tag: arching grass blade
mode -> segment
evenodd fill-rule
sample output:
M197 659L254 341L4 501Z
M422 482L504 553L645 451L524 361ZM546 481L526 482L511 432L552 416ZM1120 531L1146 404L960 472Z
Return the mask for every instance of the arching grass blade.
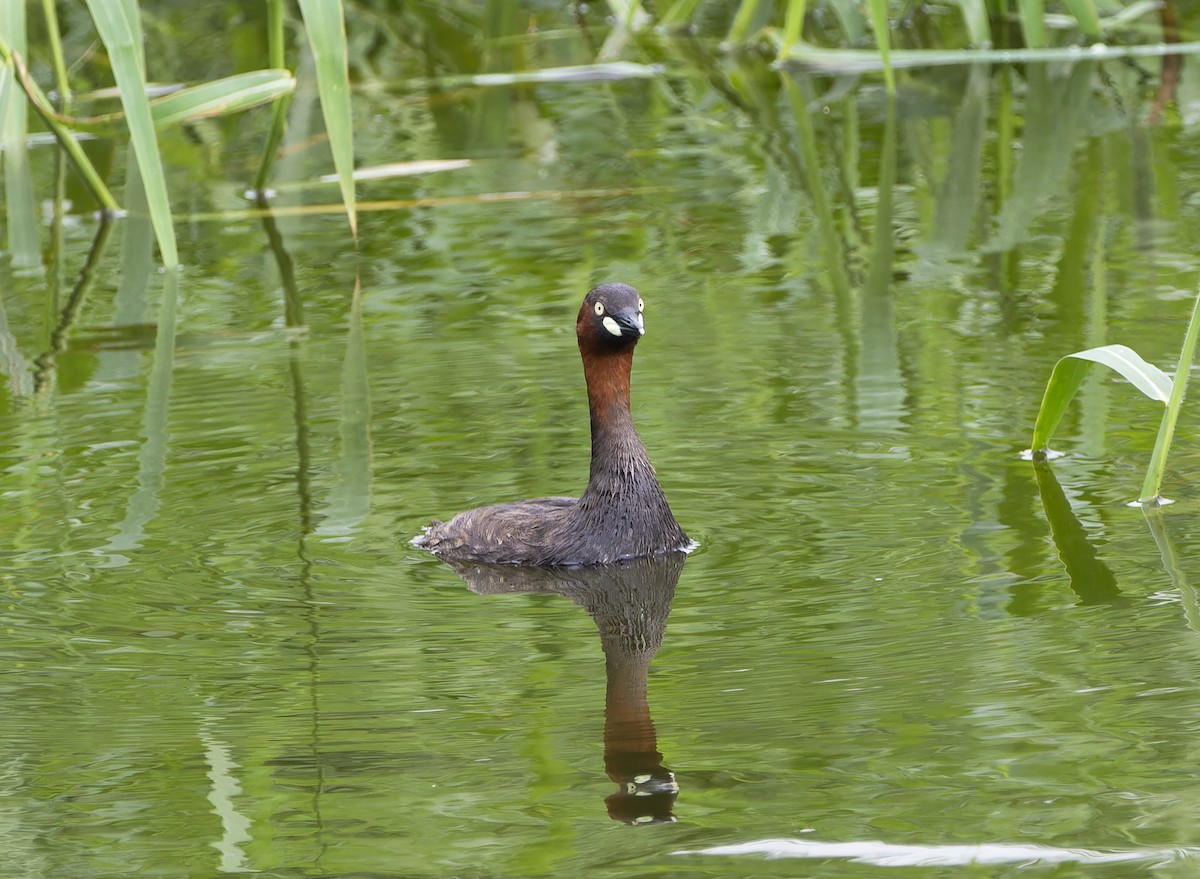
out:
M1129 381L1140 391L1151 399L1166 403L1173 393L1172 380L1161 370L1145 361L1134 350L1122 345L1109 345L1069 354L1058 361L1049 379L1035 425L1031 449L1035 456L1044 456L1048 450L1048 443L1061 418L1093 363L1100 363L1113 369Z

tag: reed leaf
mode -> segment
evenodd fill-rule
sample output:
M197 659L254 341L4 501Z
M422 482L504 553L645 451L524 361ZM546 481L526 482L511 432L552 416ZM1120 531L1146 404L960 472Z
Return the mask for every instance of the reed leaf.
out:
M55 4L54 0L42 0L43 11L51 57L55 73L55 81L58 98L59 106L65 106L69 100L69 79Z
M973 47L984 47L991 45L991 38L988 11L984 0L958 0L970 42Z
M1099 39L1102 35L1102 28L1100 18L1094 0L1065 0L1065 4L1075 18L1082 35L1086 38L1092 40Z
M859 4L856 0L830 0L830 6L845 35L847 44L858 45L864 43L868 36L868 29ZM871 52L877 60L881 59L880 52Z
M1046 31L1044 18L1045 13L1043 0L1017 0L1018 6L1018 15L1026 47L1033 49L1040 49L1047 45Z
M678 0L662 16L660 24L670 27L676 27L686 24L694 13L701 0Z
M16 80L24 90L30 104L40 115L74 165L87 186L103 209L110 212L119 210L119 205L105 184L102 177L80 146L74 133L62 123L47 97L29 74L20 55L12 53L11 60Z
M264 144L262 155L253 185L254 192L262 196L266 191L266 185L286 128L287 114L294 91L288 95L276 100L273 106L271 126ZM267 0L269 65L274 69L286 68L284 16L284 7L283 0Z
M890 35L888 15L887 0L867 0L876 37L877 47L879 51L883 65L884 78L887 91L890 96L895 96L895 80L890 61Z
M146 84L141 53L141 30L136 7L131 0L86 0L101 39L107 50L128 124L131 141L145 187L151 222L154 228L162 259L169 269L179 264L166 181L156 137L153 117L146 91Z
M742 0L735 15L726 41L735 44L741 44L747 40L751 28L756 17L761 0ZM800 2L800 0L790 0L790 3Z
M230 114L246 110L291 94L295 88L295 79L288 70L258 70L205 83L184 89L152 102L152 111L155 125L161 127L202 118Z
M1035 424L1031 448L1034 456L1045 456L1048 452L1048 443L1062 417L1093 363L1106 365L1120 374L1150 399L1166 403L1173 394L1173 381L1161 370L1147 362L1131 349L1123 345L1108 345L1069 354L1058 361L1048 382Z
M23 96L16 91L10 69L3 77L3 84L5 112L0 118L0 137L2 141L8 250L12 263L18 267L31 268L40 265L39 228L37 204L32 184L27 143L27 106ZM26 43L25 3L17 2L0 3L0 40L6 48L7 67L13 63L12 52L23 53Z
M184 88L149 102L155 128L164 128L177 124L215 116L226 115L246 110L294 92L295 80L288 70L258 70ZM73 117L55 113L43 99L39 108L43 115L52 114L56 120L72 129L102 136L110 136L125 130L123 112L87 117Z
M357 239L357 217L354 172L353 126L349 80L347 44L341 0L298 0L316 66L318 91L335 168L352 235Z

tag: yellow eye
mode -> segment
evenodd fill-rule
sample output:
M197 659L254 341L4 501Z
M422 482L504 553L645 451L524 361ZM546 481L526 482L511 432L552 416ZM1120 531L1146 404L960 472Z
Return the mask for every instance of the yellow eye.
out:
M596 315L603 315L605 310L604 305L600 302L596 302L594 308Z
M638 304L638 310L639 312L644 311L644 301L640 298L639 297Z

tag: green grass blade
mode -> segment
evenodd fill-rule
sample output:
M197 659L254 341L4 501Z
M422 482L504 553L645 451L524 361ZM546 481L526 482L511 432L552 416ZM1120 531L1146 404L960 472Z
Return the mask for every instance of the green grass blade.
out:
M1043 0L1018 0L1018 14L1026 47L1033 49L1044 48L1047 44L1046 31L1044 18L1045 13Z
M29 75L23 61L19 55L12 55L12 61L15 67L15 74L30 103L43 119L73 163L94 196L105 210L118 211L119 206L96 169L78 143L71 130L61 123L49 100Z
M858 45L864 43L868 36L867 25L857 0L831 0L830 4L835 16L845 35L847 44ZM870 55L876 64L878 69L882 69L882 55L877 51L863 50L865 54Z
M613 11L615 20L619 22L624 29L634 29L637 24L637 20L641 11L642 0L609 0L609 7Z
M107 50L128 123L131 141L145 187L151 222L154 227L163 261L170 269L179 263L166 182L156 137L152 113L146 94L146 86L141 53L141 39L136 7L131 3L123 3L118 0L86 0L101 39Z
M1172 379L1157 367L1147 362L1131 349L1123 345L1107 345L1072 354L1068 356L1106 365L1121 375L1151 400L1166 403L1171 395L1173 388Z
M1035 457L1046 455L1049 451L1048 444L1065 411L1090 369L1090 362L1077 360L1071 357L1064 357L1056 363L1046 387L1035 424L1031 448Z
M1080 386L1092 363L1098 363L1108 366L1120 374L1150 399L1166 403L1174 392L1170 377L1143 359L1131 349L1122 345L1108 345L1074 353L1061 358L1055 366L1047 385L1035 425L1031 449L1035 455L1044 455L1048 450L1048 443L1069 404Z
M757 14L761 0L742 0L740 5L731 25L727 40L736 45L740 45L746 41Z
M62 43L56 8L54 0L43 0L43 10L52 61L55 73L55 82L58 93L58 104L61 108L69 102L70 94L69 78Z
M254 192L260 195L265 194L268 179L286 128L287 115L293 93L277 100L273 106L271 127L264 145L262 155L253 185ZM282 69L286 67L284 16L284 7L283 0L267 0L269 61L271 68Z
M965 25L972 47L982 47L990 45L991 39L988 11L984 0L958 0L958 4L962 13Z
M318 90L334 163L352 234L357 238L357 214L354 179L353 127L349 81L347 44L341 0L299 0L309 41L316 65Z
M40 265L39 229L37 203L32 183L27 142L27 104L23 95L17 92L11 70L7 70L0 87L5 93L5 113L0 119L0 141L2 139L8 250L13 266L31 268ZM26 45L26 19L24 2L0 3L0 40L12 52L23 53ZM6 68L11 68L12 60L10 56Z
M1165 463L1186 389L1197 340L1200 335L1200 293L1198 293L1182 348L1174 380L1144 482L1139 503L1145 505L1157 505L1163 502L1160 493L1162 477L1165 470Z
M12 63L2 63L0 67L0 120L4 120L7 114L11 96L16 88L16 75Z
M677 0L662 17L660 24L670 27L677 27L687 24L701 0Z
M783 45L785 49L789 48L802 38L803 25L806 12L806 0L789 0L786 11L785 20Z
M1088 39L1093 40L1099 39L1102 35L1102 28L1098 12L1094 0L1065 0L1066 5L1076 20L1083 36Z
M191 120L240 112L290 94L295 90L295 79L288 70L259 70L213 81L187 88L151 102L151 108L155 125L161 128Z
M869 0L868 4L875 33L877 45L882 59L885 84L889 95L895 96L895 80L890 61L890 36L888 15L887 0Z

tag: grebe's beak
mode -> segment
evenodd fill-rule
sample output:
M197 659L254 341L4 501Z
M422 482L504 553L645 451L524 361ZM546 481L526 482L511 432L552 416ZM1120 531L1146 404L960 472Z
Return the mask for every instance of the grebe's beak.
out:
M604 321L606 329L615 335L627 335L638 337L645 334L644 317L642 313L631 309L626 309L615 313Z

